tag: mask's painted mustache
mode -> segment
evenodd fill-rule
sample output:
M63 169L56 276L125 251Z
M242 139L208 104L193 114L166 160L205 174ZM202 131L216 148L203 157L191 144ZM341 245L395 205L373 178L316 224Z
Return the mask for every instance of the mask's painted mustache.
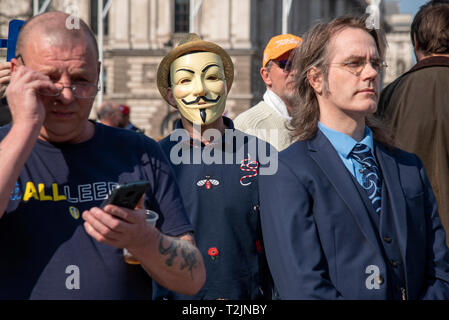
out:
M188 102L183 99L180 100L184 103L184 104L189 105L198 103L201 99L206 102L216 103L220 99L220 95L219 97L218 95L216 99L210 99L204 96L198 96L194 101Z

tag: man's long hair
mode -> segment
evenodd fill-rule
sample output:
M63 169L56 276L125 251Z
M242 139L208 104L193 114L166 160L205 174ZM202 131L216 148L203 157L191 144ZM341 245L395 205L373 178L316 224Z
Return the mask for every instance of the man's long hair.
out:
M318 102L315 91L309 83L307 76L308 71L313 67L319 69L323 74L323 94L329 95L328 81L329 61L330 60L328 47L331 40L337 33L347 28L356 28L364 30L374 38L379 55L383 59L385 55L386 43L385 36L377 30L367 28L365 22L368 16L364 15L360 17L345 16L335 19L327 23L318 24L305 34L301 46L295 49L291 58L290 70L294 75L294 83L295 101L292 116L291 125L293 128L291 134L293 139L302 141L312 138L316 135L320 114ZM372 115L366 118L366 123L372 131L375 139L387 145L392 145L393 141L392 136L386 126Z

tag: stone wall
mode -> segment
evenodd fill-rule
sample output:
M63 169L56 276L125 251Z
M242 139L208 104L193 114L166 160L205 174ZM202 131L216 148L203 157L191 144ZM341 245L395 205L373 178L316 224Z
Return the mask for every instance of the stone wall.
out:
M174 34L174 1L162 0L114 0L108 15L109 23L109 33L104 36L104 55L105 81L106 85L103 100L110 100L131 106L131 121L136 125L145 129L148 135L155 138L167 134L172 128L173 121L178 117L175 109L171 107L161 98L156 86L156 72L159 62L179 41L183 34ZM248 109L262 98L265 88L259 73L261 65L263 49L271 37L281 33L282 17L282 0L204 0L195 22L194 29L203 39L217 43L225 49L231 56L235 65L235 74L233 86L228 97L226 111L231 118ZM351 12L363 13L365 0L294 0L290 14L289 33L301 35L314 23L327 20L337 15ZM90 24L91 0L53 0L50 8L65 11L70 6L76 5L81 18ZM32 11L30 0L0 0L0 11L10 16L31 15ZM97 100L91 114L91 118L96 119ZM5 23L0 21L0 33L5 34Z

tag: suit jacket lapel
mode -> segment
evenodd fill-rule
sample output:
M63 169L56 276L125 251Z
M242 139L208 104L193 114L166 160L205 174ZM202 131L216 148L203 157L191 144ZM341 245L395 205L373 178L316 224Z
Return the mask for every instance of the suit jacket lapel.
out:
M390 200L392 212L391 212L394 223L394 227L397 235L400 250L405 266L406 266L407 230L407 226L406 205L404 196L400 182L398 164L395 158L386 148L379 144L376 144L376 155L382 172L382 176L387 189ZM382 209L386 206L382 203Z
M352 181L351 174L347 169L339 157L338 154L326 137L318 130L316 137L308 142L310 156L318 165L323 171L339 195L348 207L350 212L368 241L376 250L380 250L377 238L377 233L373 225L370 220L369 215L363 201L359 196L359 191Z

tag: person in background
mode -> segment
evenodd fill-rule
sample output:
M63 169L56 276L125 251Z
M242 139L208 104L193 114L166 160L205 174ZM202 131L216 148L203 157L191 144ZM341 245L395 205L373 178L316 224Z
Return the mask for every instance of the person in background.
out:
M445 231L449 232L449 123L448 119L449 97L449 1L438 0L429 2L420 8L412 23L411 30L411 38L418 63L383 90L380 99L378 113L391 127L395 135L395 142L407 151L415 153L422 159L439 205L439 211ZM446 240L449 245L449 239Z
M106 101L102 103L102 105L98 108L97 113L97 118L99 122L105 125L115 127L121 127L122 119L122 113L118 104L114 103L110 101Z
M246 133L256 136L261 139L267 141L279 151L283 150L289 146L293 141L288 128L291 117L292 108L294 107L292 97L292 84L290 80L290 73L288 69L288 62L291 52L301 44L302 40L300 37L289 34L282 34L271 38L264 51L262 66L260 70L260 74L266 86L266 90L262 101L248 110L238 115L234 121L236 128Z
M125 105L120 104L119 107L122 117L122 119L120 125L123 128L129 130L136 131L136 132L144 134L145 130L139 128L134 125L130 120L130 107Z

